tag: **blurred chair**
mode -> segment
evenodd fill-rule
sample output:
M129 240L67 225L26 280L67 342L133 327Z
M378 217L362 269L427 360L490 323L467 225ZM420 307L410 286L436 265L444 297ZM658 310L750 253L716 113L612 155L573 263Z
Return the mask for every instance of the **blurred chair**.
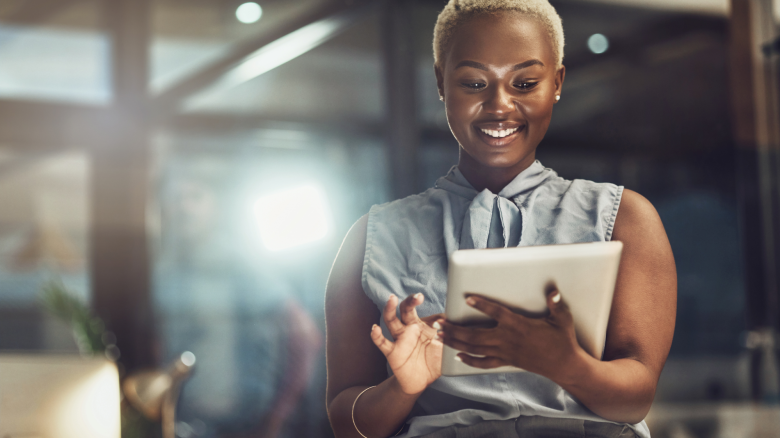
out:
M0 437L94 438L120 438L120 398L118 370L114 363L104 358L86 358L72 355L32 354L0 354Z

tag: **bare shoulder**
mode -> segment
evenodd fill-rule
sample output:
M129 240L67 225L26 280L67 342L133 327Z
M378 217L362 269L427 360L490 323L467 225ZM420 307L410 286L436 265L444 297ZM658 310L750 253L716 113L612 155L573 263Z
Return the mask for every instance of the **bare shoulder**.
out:
M365 244L366 236L367 226L369 215L365 214L356 221L353 225L348 232L345 242L350 238L357 239Z
M663 366L672 341L676 311L676 271L673 253L660 217L654 207L646 198L631 190L624 190L613 230L613 239L623 242L623 249L613 302L604 357L611 359L623 357L633 357L648 366L657 378Z
M661 219L652 203L643 196L632 190L624 189L614 226L613 239L622 241L631 240L635 240L648 234L666 239L666 234Z
M624 190L615 222L612 239L623 242L623 256L620 263L629 269L625 273L633 271L635 278L650 275L654 276L656 283L663 283L676 284L676 272L673 254L663 223L655 208L645 197L631 190Z
M355 263L358 260L360 260L361 266L365 250L367 233L368 213L357 220L350 229L344 239L336 257L333 268L341 267L344 268Z
M354 223L346 235L334 261L328 281L326 293L326 299L332 299L333 295L342 291L354 292L361 278L363 261L365 251L368 219L368 215L364 215Z

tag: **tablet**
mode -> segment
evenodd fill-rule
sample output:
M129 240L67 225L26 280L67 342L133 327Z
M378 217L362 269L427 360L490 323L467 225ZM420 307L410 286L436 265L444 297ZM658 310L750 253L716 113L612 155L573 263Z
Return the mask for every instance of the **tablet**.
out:
M544 289L552 282L556 284L563 298L568 304L572 312L576 335L581 346L595 358L601 359L604 347L607 327L623 243L617 241L603 242L493 249L467 250L456 251L450 256L449 263L446 315L448 320L457 324L485 324L496 323L491 318L466 304L465 299L470 294L478 294L507 306L514 311L530 317L542 317L548 313ZM448 376L525 371L519 368L507 366L487 370L475 368L455 360L458 351L445 345L442 357L442 374Z

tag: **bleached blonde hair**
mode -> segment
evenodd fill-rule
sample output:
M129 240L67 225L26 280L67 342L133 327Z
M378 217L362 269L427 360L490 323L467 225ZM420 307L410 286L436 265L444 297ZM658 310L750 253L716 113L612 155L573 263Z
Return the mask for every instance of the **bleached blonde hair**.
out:
M561 18L548 0L450 0L439 15L434 30L433 46L435 65L443 67L442 60L445 52L456 28L472 17L483 14L493 14L505 11L515 11L535 18L543 25L551 40L558 67L562 65L564 49L564 36Z

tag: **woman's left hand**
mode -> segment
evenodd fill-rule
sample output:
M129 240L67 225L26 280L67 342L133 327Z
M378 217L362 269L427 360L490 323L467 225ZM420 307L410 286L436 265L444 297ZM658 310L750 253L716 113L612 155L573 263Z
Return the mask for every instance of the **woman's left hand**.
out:
M442 328L442 343L462 352L457 355L465 364L478 368L486 369L509 365L542 375L554 380L565 372L567 366L582 350L576 339L571 312L556 287L546 292L547 303L550 312L547 316L540 318L531 318L513 312L506 307L474 294L467 299L468 304L497 321L497 326L492 328L473 328L461 326L442 320L438 321Z

